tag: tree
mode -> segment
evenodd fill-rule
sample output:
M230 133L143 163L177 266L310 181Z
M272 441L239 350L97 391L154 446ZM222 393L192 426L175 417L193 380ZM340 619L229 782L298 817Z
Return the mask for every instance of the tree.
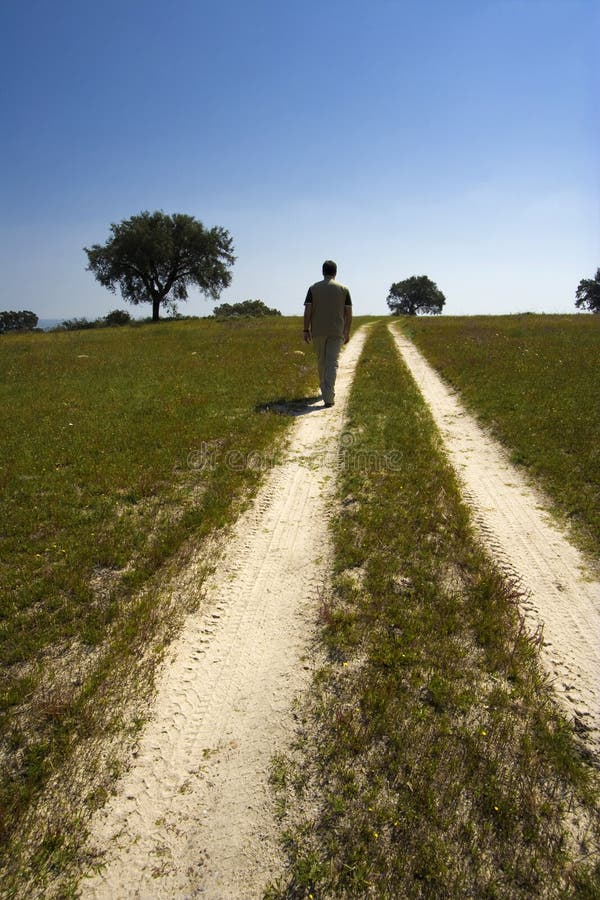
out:
M445 296L427 276L413 276L403 281L392 284L387 299L388 305L393 315L415 315L421 312L425 313L440 314L445 303Z
M595 313L600 313L600 267L597 271L594 279L582 279L577 287L575 307L585 309Z
M224 303L214 308L213 315L218 318L223 318L245 316L255 317L274 316L281 316L280 311L274 308L269 308L262 300L247 300L245 301L232 304Z
M146 211L109 227L113 236L104 244L84 248L89 260L87 270L93 272L98 281L114 293L118 285L124 299L136 305L143 302L152 303L152 321L158 321L161 303L187 299L189 286L196 286L203 293L216 300L222 289L231 283L230 268L235 261L231 236L224 228L216 227L209 230L191 216L177 213L168 215L161 211L151 213Z
M0 312L0 333L24 331L30 331L36 328L38 321L38 316L34 313L26 309L21 311L4 311Z

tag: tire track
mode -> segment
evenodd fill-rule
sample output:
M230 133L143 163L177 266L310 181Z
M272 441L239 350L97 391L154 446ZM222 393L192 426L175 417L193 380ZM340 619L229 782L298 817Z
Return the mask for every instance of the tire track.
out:
M507 576L516 581L523 590L522 611L529 630L542 636L541 656L559 700L576 727L596 755L600 757L600 704L598 696L600 681L600 584L587 569L584 558L568 540L546 509L548 505L509 461L502 447L487 435L411 342L395 329L391 329L400 353L429 406L444 443L449 458L464 488L464 497L471 507L482 540Z
M293 729L293 699L308 685L314 665L308 654L330 557L328 515L335 484L340 435L349 388L364 339L364 330L359 330L341 355L334 408L306 410L295 423L284 462L272 470L250 509L237 521L232 537L205 588L205 611L189 619L173 647L159 679L154 713L141 738L135 762L93 824L89 852L102 869L86 878L80 888L80 897L90 899L204 897L222 900L260 897L265 884L278 874L281 865L268 783L272 754L284 746Z

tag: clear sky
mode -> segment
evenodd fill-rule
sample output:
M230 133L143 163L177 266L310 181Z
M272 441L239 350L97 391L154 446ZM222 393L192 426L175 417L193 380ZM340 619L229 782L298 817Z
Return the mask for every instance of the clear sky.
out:
M573 312L576 285L600 266L600 0L218 0L0 0L0 62L2 115L0 215L0 309L31 309L43 318L97 317L116 307L149 316L150 305L133 308L95 283L82 248L109 238L109 225L144 210L187 213L231 231L237 256L232 284L220 301L259 299L287 314L300 313L308 284L318 279L323 258L336 259L339 279L351 287L356 313L386 313L389 285L412 275L427 274L447 296L446 313ZM180 312L206 315L214 304L195 293Z

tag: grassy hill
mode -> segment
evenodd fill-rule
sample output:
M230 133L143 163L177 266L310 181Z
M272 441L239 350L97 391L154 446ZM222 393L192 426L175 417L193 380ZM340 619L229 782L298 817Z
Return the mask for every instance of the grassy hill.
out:
M312 351L301 342L299 317L257 321L193 321L95 331L5 336L0 341L0 398L6 422L0 452L0 659L0 841L0 868L9 896L18 896L23 885L75 869L89 813L102 804L143 722L157 662L187 612L193 609L212 558L211 547L251 497L294 420L274 413L272 404L310 395L317 389ZM521 635L516 598L473 543L467 513L439 452L432 424L383 327L376 325L359 363L347 424L349 451L362 460L392 457L403 465L366 471L351 466L341 473L340 498L352 498L334 524L337 553L334 591L322 609L323 640L332 664L321 674L306 722L305 766L298 778L292 762L280 760L274 771L294 823L287 835L295 872L288 887L273 888L273 896L444 896L449 884L474 896L560 896L559 888L595 897L599 879L577 852L595 860L594 779L568 726L557 715L538 668L535 648ZM597 535L598 407L594 400L600 320L588 316L409 320L408 329L432 361L547 487L591 548ZM205 568L195 573L196 587L185 600L168 590L170 575L186 566L197 548L205 548ZM567 808L590 825L586 849L575 848L563 825ZM321 809L304 829L292 787L297 781ZM458 829L451 813L458 806L465 812Z

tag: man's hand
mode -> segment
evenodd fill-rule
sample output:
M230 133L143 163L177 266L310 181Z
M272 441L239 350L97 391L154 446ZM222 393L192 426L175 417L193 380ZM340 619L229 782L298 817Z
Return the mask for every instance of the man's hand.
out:
M348 343L350 339L350 335L349 332L345 332L344 335L344 344L346 344Z
M311 342L311 335L310 331L306 330L304 330L303 334L304 338L304 342L308 344Z

